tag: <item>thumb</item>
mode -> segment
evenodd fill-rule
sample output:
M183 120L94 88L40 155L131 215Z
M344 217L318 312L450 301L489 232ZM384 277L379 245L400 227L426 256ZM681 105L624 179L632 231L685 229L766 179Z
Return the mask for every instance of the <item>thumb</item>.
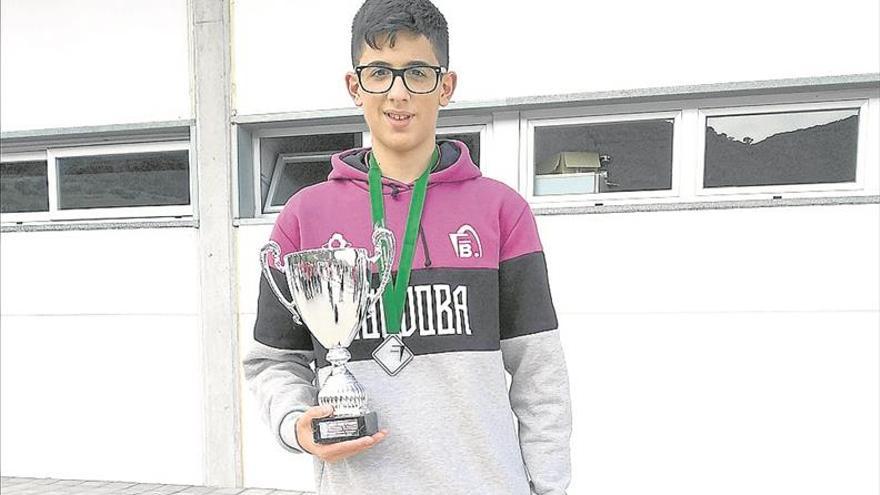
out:
M318 418L330 416L333 412L333 405L324 405L313 408L312 413L313 413L312 417Z

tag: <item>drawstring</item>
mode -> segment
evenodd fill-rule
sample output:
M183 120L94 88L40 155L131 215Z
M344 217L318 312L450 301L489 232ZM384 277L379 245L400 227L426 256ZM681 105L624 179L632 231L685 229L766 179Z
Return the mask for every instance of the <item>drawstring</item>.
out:
M432 263L428 249L428 247L421 224L419 226L419 234L422 244L425 255L424 267L431 267ZM389 185L392 189L391 197L396 200L399 193L400 189L396 184L390 183Z
M419 226L419 237L420 237L425 255L424 267L431 267L432 263L428 249L428 246L425 238L424 231L421 224ZM398 186L392 183L390 186L392 189L391 197L396 199L399 192Z
M424 232L420 224L419 232L425 254L425 258L424 267L430 267L432 264L429 253L427 243L425 239Z

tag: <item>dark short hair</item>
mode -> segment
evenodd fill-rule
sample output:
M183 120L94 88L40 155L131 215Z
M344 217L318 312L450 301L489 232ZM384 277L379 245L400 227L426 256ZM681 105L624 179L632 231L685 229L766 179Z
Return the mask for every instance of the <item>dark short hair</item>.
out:
M378 34L387 34L389 46L394 47L397 31L404 30L416 35L424 35L430 42L440 65L448 70L448 28L444 15L428 0L366 0L353 18L351 46L352 67L357 66L363 51L364 41L373 49L380 49L377 43Z

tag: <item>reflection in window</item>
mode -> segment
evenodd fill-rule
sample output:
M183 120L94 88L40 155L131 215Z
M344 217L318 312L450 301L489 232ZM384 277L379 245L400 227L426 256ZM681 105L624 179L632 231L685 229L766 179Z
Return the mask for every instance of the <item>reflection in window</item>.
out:
M474 164L479 167L480 147L480 132L471 132L469 133L439 134L437 136L437 141L441 140L452 139L464 142L470 152L470 156Z
M330 157L334 153L362 146L362 135L359 131L351 133L289 136L270 138L262 138L260 142L261 170L261 192L264 211L271 209L277 211L285 204L290 197L302 188L325 181L331 170Z
M59 209L150 206L186 205L190 202L189 158L187 150L134 153L93 156L58 157Z
M704 187L745 186L855 182L859 109L836 110L707 117L706 129Z
M0 213L46 212L49 208L47 166L47 161L30 161L26 162L12 162L0 164Z
M672 171L673 119L556 126L539 126L535 128L534 145L535 180L534 195L578 194L633 191L666 190L671 189Z

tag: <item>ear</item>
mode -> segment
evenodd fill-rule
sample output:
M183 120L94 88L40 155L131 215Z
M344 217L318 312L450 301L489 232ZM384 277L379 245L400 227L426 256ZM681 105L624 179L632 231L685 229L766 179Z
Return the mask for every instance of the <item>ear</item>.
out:
M345 75L345 83L346 89L353 101L355 105L359 107L363 105L360 94L358 81L357 76L354 72L347 72Z
M453 71L447 71L442 77L440 89L440 105L445 107L449 103L457 85L457 74Z

